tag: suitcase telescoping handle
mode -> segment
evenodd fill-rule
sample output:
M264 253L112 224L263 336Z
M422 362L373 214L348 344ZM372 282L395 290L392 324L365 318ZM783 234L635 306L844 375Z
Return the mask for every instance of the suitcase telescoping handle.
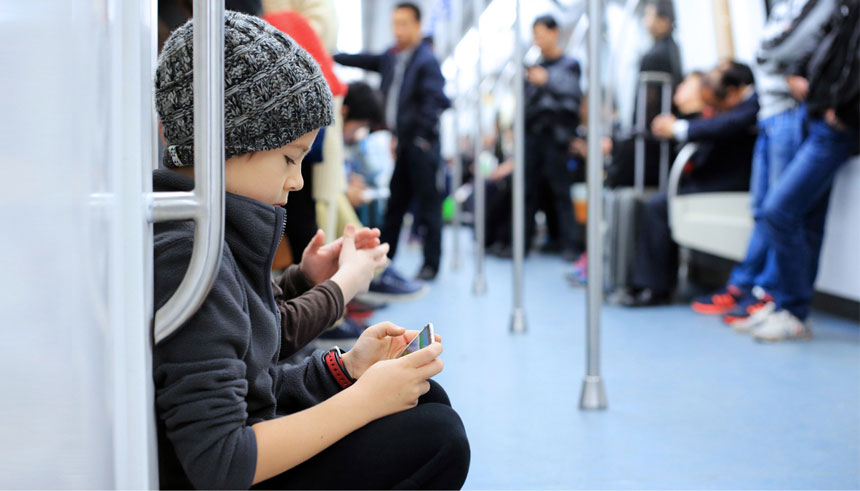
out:
M148 218L152 223L192 219L195 223L193 248L189 265L184 277L174 294L155 314L154 327L154 339L156 344L172 334L199 309L215 280L223 251L224 229L224 6L223 0L193 0L193 23L194 159L194 189L190 192L156 192L151 195Z
M644 191L645 183L645 136L647 132L646 124L647 112L647 84L652 83L661 83L661 113L667 113L671 111L671 97L673 80L670 74L664 72L650 71L640 72L638 86L635 135L634 188L640 192ZM668 174L669 140L662 140L660 150L660 191L665 190Z

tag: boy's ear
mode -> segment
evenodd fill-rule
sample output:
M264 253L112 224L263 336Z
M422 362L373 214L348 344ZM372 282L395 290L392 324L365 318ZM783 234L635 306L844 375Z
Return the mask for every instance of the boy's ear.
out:
M342 105L341 108L341 114L344 120L346 120L348 115L349 109L348 111L348 106L344 105Z

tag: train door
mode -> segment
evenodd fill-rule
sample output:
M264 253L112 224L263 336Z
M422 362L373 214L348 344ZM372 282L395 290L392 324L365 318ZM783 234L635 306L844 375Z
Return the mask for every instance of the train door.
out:
M0 19L0 58L4 67L0 82L4 95L0 101L0 224L0 314L3 336L0 346L4 401L0 407L0 475L8 488L157 488L150 361L151 325L151 229L145 218L145 194L149 187L155 141L151 92L155 50L155 2L129 2L121 0L66 0L59 2L4 2Z

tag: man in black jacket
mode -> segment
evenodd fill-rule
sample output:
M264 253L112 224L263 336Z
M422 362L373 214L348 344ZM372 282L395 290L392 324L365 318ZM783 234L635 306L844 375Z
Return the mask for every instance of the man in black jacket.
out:
M421 12L413 3L399 3L393 11L393 26L396 46L381 54L338 54L333 57L337 63L377 72L382 75L381 90L385 98L385 123L397 138L396 162L390 185L391 192L381 239L391 245L389 257L394 259L403 219L413 197L417 200L418 221L426 226L424 241L424 264L418 276L419 280L432 280L437 275L441 254L442 194L437 185L437 174L441 162L439 142L439 118L442 111L450 107L450 102L444 94L444 81L439 64L428 45L421 40Z
M689 193L724 191L741 191L749 189L752 155L756 137L755 129L759 107L752 72L748 66L735 62L724 62L704 76L702 91L703 100L717 112L713 117L682 121L670 114L658 115L652 123L652 132L661 137L699 143L700 147L685 175L680 192ZM667 301L675 284L677 267L677 248L672 240L668 220L668 203L666 194L658 194L645 203L642 209L632 276L632 283L636 291L621 299L622 304L629 306L656 305Z
M558 42L559 33L558 24L551 15L537 17L533 24L534 43L540 48L542 57L539 63L527 69L527 82L525 86L526 160L526 248L528 249L534 234L535 224L534 216L540 203L540 192L542 188L550 191L562 243L562 251L565 258L572 261L576 258L577 241L570 190L571 182L567 172L568 146L574 136L579 120L579 110L582 94L579 85L581 71L578 62L565 56Z

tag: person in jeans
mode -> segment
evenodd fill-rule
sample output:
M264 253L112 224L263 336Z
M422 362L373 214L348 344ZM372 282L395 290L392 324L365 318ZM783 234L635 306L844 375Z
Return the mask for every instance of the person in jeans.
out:
M770 14L758 52L756 68L756 81L760 104L758 116L758 135L755 146L750 187L753 214L758 216L769 189L773 188L798 149L802 141L801 120L798 100L794 96L786 79L787 67L770 57L774 38L783 35L791 14L789 2L785 1L774 6ZM757 221L750 238L744 260L735 267L726 286L720 291L695 299L691 305L694 311L704 314L722 315L724 322L738 330L746 329L773 308L772 298L766 292L774 287L778 281L774 254L770 249L762 222Z
M836 172L856 148L858 121L858 74L860 43L860 4L857 0L819 0L791 10L793 17L789 17L771 43L764 43L769 57L789 67L788 85L795 97L806 102L797 112L803 141L783 170L775 185L768 191L754 217L772 254L773 279L768 291L774 304L735 329L744 332L751 332L757 340L772 341L809 338L811 334L808 318L822 242L830 190Z
M757 340L770 341L809 338L811 334L808 318L819 261L830 191L836 172L857 148L860 125L860 89L857 82L860 78L860 0L839 0L833 8L824 28L825 33L812 55L797 73L809 80L803 121L806 138L776 187L766 198L758 218L762 221L774 254L780 280L772 292L776 309L753 328L752 333Z
M382 75L381 88L385 98L385 123L396 137L396 164L390 183L391 193L382 232L382 241L390 244L389 258L394 259L404 216L414 198L418 207L416 220L426 227L424 242L424 263L417 277L422 280L433 280L438 272L441 255L442 205L443 195L436 182L441 162L439 138L439 118L442 111L450 107L450 102L444 93L444 77L430 46L423 41L421 29L421 11L414 3L403 2L397 5L392 14L396 46L381 54L338 54L333 57L337 63L378 72Z

